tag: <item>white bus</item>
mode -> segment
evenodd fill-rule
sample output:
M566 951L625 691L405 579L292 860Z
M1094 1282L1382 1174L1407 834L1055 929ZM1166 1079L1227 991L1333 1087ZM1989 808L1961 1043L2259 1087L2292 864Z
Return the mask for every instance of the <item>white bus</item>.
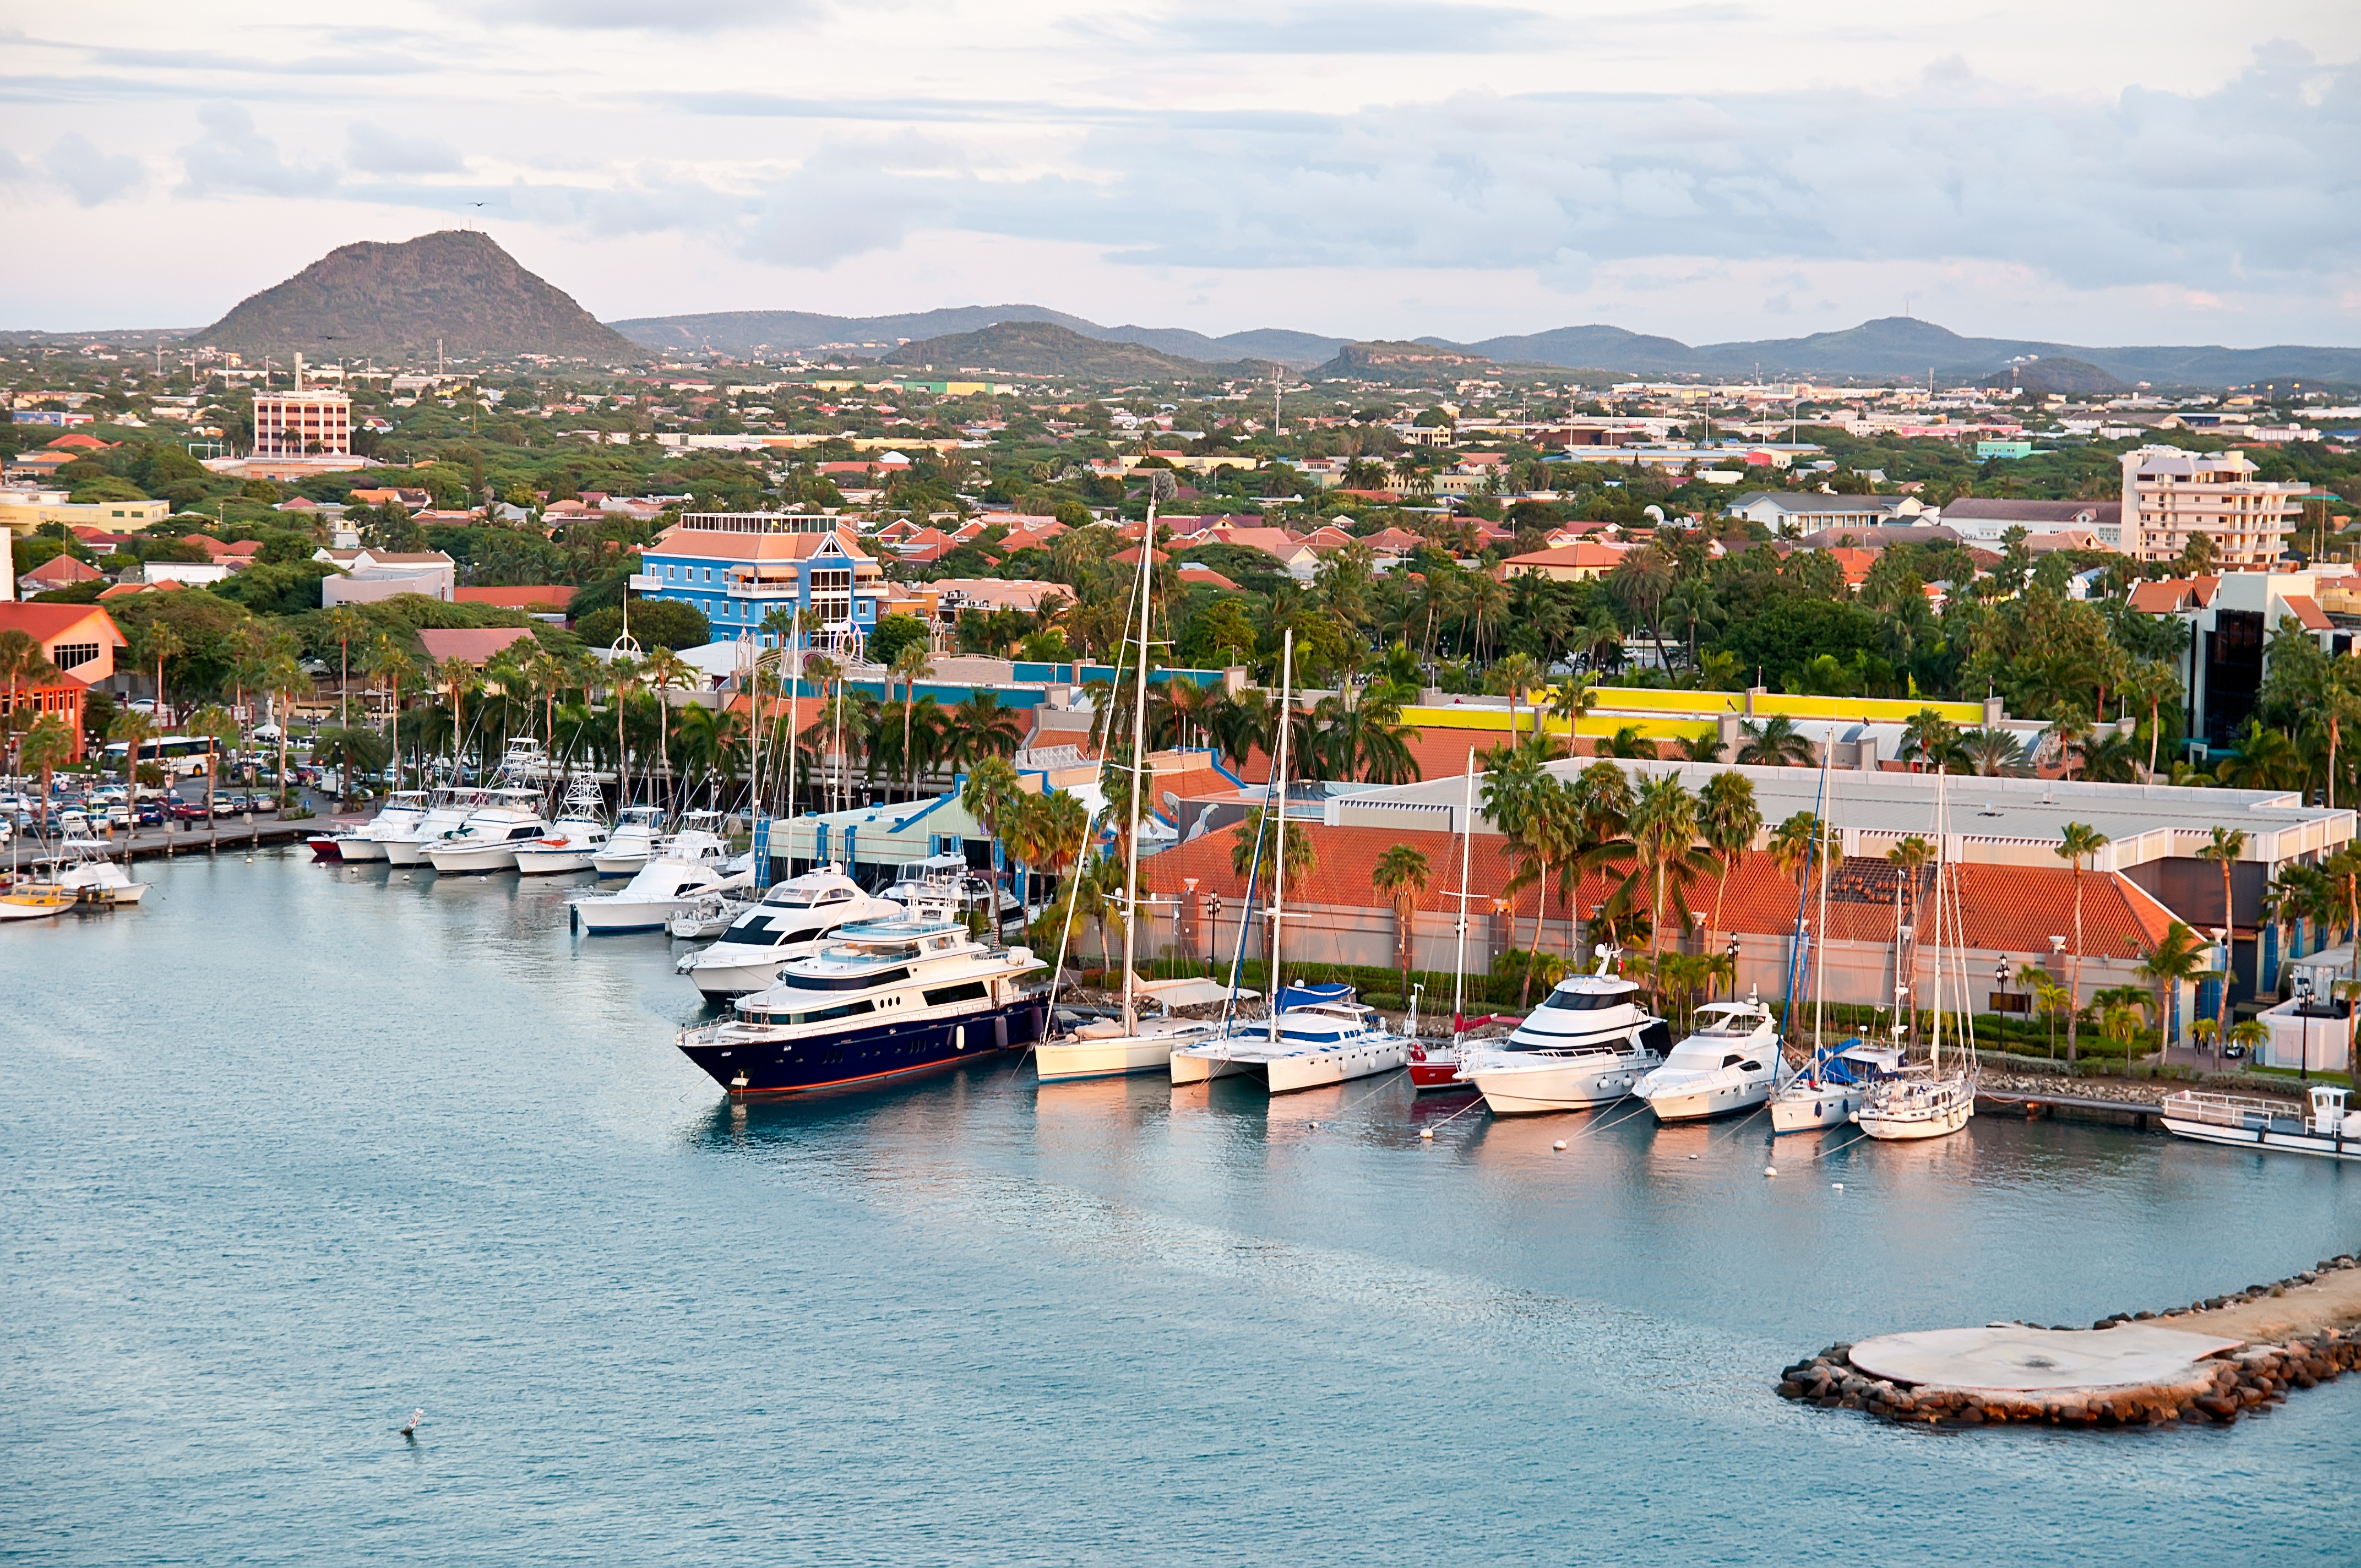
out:
M140 762L160 763L171 776L192 776L208 771L207 758L218 751L218 742L211 737L169 735L148 740L141 744ZM106 746L103 760L109 769L119 773L127 757L128 742L117 740Z

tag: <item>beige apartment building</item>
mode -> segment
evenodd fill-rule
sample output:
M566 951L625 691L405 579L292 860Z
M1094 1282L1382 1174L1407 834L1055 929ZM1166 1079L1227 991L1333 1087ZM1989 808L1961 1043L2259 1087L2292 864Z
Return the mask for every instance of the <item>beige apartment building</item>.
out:
M255 396L253 457L265 459L323 455L346 455L350 454L350 399L342 392L313 390L259 391Z
M2286 542L2299 523L2304 484L2260 480L2257 465L2239 453L2194 453L2169 447L2146 447L2123 455L2122 527L2129 553L2140 561L2178 560L2191 537L2202 534L2213 540L2219 571L2267 570L2279 564Z

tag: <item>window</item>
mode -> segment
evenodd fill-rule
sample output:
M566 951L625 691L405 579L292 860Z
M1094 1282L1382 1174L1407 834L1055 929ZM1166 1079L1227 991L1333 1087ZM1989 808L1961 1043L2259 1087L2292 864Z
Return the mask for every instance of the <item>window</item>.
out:
M100 651L98 643L55 644L50 655L50 661L60 671L68 671L96 660Z
M1541 1004L1543 1009L1569 1011L1590 1011L1619 1005L1629 998L1622 992L1554 992Z
M945 987L928 989L924 992L927 1005L937 1006L957 1002L985 1000L986 988L982 981L971 981Z

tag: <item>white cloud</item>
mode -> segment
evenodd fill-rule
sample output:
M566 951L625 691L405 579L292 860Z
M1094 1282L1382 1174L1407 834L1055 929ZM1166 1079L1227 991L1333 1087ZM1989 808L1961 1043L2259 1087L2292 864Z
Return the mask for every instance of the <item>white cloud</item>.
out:
M71 193L81 207L92 207L138 190L145 182L145 170L137 159L129 156L106 154L79 133L70 132L57 139L45 163L49 176Z
M447 142L430 137L408 137L365 120L354 122L348 128L346 163L354 171L391 176L464 172L467 165L459 152Z
M327 166L294 164L280 158L275 143L257 130L251 115L239 104L218 103L201 107L196 114L205 134L181 149L189 192L201 195L220 192L254 192L280 197L316 197L330 191L337 182L336 170Z

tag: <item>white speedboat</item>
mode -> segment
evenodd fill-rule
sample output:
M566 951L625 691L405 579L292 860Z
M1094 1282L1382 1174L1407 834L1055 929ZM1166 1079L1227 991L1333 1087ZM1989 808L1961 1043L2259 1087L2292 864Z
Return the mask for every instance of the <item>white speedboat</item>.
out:
M541 816L539 791L521 788L500 788L489 792L490 798L458 828L427 849L427 859L438 874L478 874L518 869L517 849L523 843L548 836L552 826Z
M631 875L646 864L652 855L658 853L666 813L653 806L625 806L620 810L604 845L591 854L591 864L600 876Z
M962 854L944 853L898 866L895 879L884 890L884 897L911 907L950 906L997 916L1003 920L1018 910L1014 895L969 866Z
M1460 1065L1460 1080L1473 1081L1494 1114L1526 1114L1585 1109L1623 1099L1633 1091L1640 1078L1664 1060L1657 1043L1670 1044L1664 1023L1641 1007L1637 984L1608 970L1620 949L1600 944L1595 973L1567 977L1504 1041L1466 1047Z
M115 905L137 905L148 890L148 885L132 880L124 867L109 858L105 845L94 839L68 838L60 843L49 884L83 904Z
M2162 1099L2163 1121L2167 1129L2180 1137L2245 1148L2280 1150L2341 1159L2361 1159L2361 1112L2347 1111L2348 1090L2317 1083L2310 1088L2310 1113L2297 1113L2283 1101L2183 1090Z
M736 1002L730 1019L681 1033L677 1048L732 1094L776 1094L877 1082L964 1062L1037 1039L1048 1008L1046 991L1034 978L1044 966L1025 947L994 950L954 921L911 915L845 925L817 954L787 961L775 985Z
M308 842L318 859L350 863L387 861L386 841L408 834L421 824L429 808L429 797L425 791L399 791L390 794L378 815L367 823L344 832L313 839Z
M846 923L895 918L913 913L900 904L870 895L836 866L828 866L774 884L757 904L743 908L712 945L684 956L675 966L708 998L728 998L761 991L775 983L784 966L793 959L809 956Z
M1813 1130L1848 1124L1867 1098L1869 1084L1900 1068L1904 1054L1898 1049L1849 1039L1838 1051L1820 1053L1773 1092L1770 1104L1773 1133Z
M515 846L516 869L523 875L556 874L590 869L593 855L606 845L609 832L603 813L603 802L596 781L579 781L568 790L564 805L547 835Z
M1296 984L1282 990L1268 1019L1233 1025L1225 1035L1173 1048L1169 1060L1172 1083L1184 1084L1238 1075L1257 1079L1274 1094L1326 1086L1401 1068L1407 1061L1411 1037L1387 1031L1373 1009L1358 1003L1351 986Z
M662 855L649 860L623 888L611 894L584 894L569 901L570 920L588 934L599 935L665 930L674 917L709 896L744 884L744 878L728 876L715 861L680 860Z
M710 941L720 937L749 907L748 902L716 894L701 899L675 916L666 927L675 939Z
M426 850L447 834L460 828L478 807L486 803L489 792L478 787L450 787L436 792L420 819L409 828L391 829L378 840L387 861L395 868L413 868L426 863Z
M1662 1064L1643 1073L1631 1091L1647 1102L1659 1124L1699 1120L1757 1108L1770 1098L1781 1063L1780 1044L1771 1011L1752 996L1746 1001L1701 1004L1702 1026L1676 1044Z

